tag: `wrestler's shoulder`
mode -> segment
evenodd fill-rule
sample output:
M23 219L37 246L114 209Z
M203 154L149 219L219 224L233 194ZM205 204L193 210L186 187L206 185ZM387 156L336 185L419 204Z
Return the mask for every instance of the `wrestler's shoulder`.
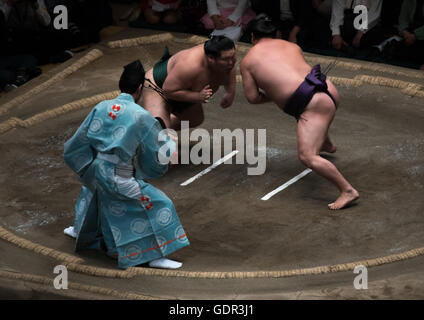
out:
M183 53L182 51L176 55L172 57L173 61L170 60L170 65L169 72L178 72L178 74L196 74L202 67L202 60L198 53L194 52L187 52Z
M247 56L246 56L241 60L240 65L240 71L242 72L247 69L248 69L249 65L250 65L250 61L251 59Z
M201 46L196 46L194 47L182 50L178 52L174 55L172 56L177 60L200 60L201 57L203 53L203 50Z
M257 64L258 60L261 60L263 57L263 53L260 52L260 50L256 50L256 48L252 48L243 58L240 63L240 70L249 70Z

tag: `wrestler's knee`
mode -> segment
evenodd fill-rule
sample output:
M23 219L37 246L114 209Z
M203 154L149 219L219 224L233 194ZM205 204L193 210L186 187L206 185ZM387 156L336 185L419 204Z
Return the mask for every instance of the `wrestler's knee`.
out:
M324 98L326 99L321 105L319 111L320 115L326 117L324 118L330 117L330 118L334 117L335 113L336 113L337 105L337 103L335 107L335 103L327 96Z
M204 122L204 117L203 112L202 114L190 121L190 127L196 127L200 125Z
M303 151L299 151L298 153L298 157L301 163L305 165L306 167L311 168L313 165L314 155L309 152Z
M204 114L202 106L200 105L198 109L199 110L194 118L193 119L191 124L190 122L190 126L196 127L197 126L201 125L204 121Z

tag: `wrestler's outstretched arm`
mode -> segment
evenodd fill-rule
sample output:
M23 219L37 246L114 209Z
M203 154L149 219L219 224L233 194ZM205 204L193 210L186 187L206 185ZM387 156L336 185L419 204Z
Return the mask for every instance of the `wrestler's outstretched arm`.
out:
M245 62L243 60L240 67L242 77L243 89L245 96L249 103L254 104L260 104L265 103L271 101L264 92L260 91L255 80L249 70Z
M194 79L196 79L196 74L193 69L187 68L183 68L175 66L172 72L169 74L164 83L163 88L165 96L168 99L193 103L202 103L207 102L212 95L212 90L208 85L199 92L191 90L193 83Z
M226 92L223 97L220 104L222 108L227 108L231 106L233 102L235 97L236 87L236 68L234 67L226 80L226 83L224 84L224 88Z

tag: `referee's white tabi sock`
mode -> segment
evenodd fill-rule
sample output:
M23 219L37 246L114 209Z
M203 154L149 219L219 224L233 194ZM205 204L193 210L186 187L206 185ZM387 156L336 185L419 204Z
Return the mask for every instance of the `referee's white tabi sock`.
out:
M182 265L182 263L165 258L158 258L160 259L153 260L149 262L149 267L155 268L172 269L177 269L181 267Z
M73 238L77 238L77 234L75 233L74 228L75 227L71 226L65 229L64 230L64 234L69 236Z

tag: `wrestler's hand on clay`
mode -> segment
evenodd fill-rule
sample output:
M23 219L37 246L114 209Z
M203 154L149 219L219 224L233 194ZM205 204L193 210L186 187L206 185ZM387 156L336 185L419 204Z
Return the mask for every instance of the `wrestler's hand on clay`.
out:
M213 93L213 92L209 84L208 84L199 92L200 96L200 102L204 103L208 103Z

